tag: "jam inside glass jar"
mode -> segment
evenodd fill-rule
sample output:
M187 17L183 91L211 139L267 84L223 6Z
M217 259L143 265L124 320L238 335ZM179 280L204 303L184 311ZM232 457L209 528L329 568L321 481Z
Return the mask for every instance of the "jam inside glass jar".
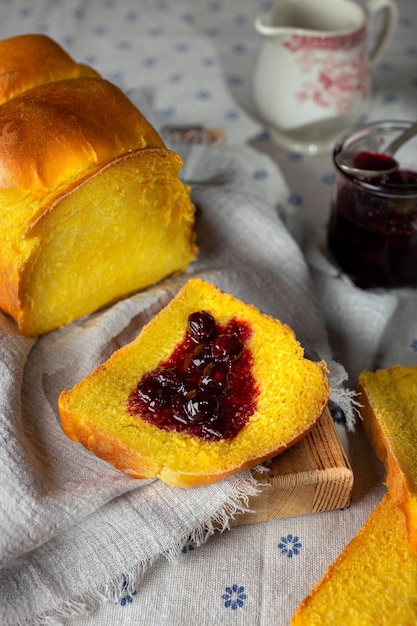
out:
M355 284L362 288L384 287L397 287L417 284L417 151L414 143L414 156L415 168L400 164L399 170L393 173L372 178L362 178L344 173L335 164L336 175L331 202L331 209L328 233L328 247L334 258L345 273L349 275ZM361 131L350 135L337 145L334 152L334 157L342 150L357 151L358 155L367 154L367 168L379 168L384 145L403 130L403 123L399 122L372 123Z

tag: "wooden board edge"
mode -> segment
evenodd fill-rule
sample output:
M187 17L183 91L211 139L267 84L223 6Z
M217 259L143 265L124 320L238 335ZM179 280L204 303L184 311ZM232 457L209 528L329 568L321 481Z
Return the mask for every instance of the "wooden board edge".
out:
M354 480L352 468L328 409L326 409L314 428L297 444L271 461L268 466L269 471L260 473L252 470L256 478L264 485L260 495L250 498L248 504L250 512L237 515L230 525L236 526L313 513L345 508L350 504ZM298 458L303 468L302 472L291 470L297 463Z

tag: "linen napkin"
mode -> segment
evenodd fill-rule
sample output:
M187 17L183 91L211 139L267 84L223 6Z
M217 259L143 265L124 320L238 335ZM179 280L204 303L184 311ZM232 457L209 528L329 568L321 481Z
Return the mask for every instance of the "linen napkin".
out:
M59 623L60 619L93 611L101 602L120 598L132 584L136 586L152 564L162 556L170 558L179 551L190 536L198 545L216 530L224 530L237 512L247 510L247 498L259 489L249 471L207 487L183 490L164 485L158 480L136 480L122 474L63 435L57 411L58 393L71 387L118 348L132 340L149 320L167 303L190 276L199 276L290 325L309 356L328 360L331 370L332 396L352 419L351 392L344 386L345 372L341 366L331 361L324 320L314 297L309 272L301 251L277 215L228 150L214 145L175 146L184 158L183 179L192 185L197 212L197 243L200 249L199 257L182 276L174 277L104 310L35 340L23 339L4 315L0 319L0 531L0 621L1 625Z

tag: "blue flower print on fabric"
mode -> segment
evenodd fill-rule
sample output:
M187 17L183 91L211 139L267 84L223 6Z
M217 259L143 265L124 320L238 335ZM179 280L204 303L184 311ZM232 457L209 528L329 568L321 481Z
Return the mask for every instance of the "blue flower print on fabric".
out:
M210 91L206 89L201 89L197 91L196 95L196 99L203 101L206 101L211 99L212 97L212 95Z
M181 20L186 23L191 24L193 24L195 20L195 18L194 14L190 13L184 13L184 14L180 16Z
M168 120L171 119L171 120L175 118L176 114L176 109L173 107L167 106L169 107L164 108L161 113L162 113L163 117Z
M179 72L173 72L168 78L169 82L174 83L179 83L183 81L184 80L184 76L183 73Z
M132 41L130 40L123 40L116 42L116 45L117 49L122 50L128 51L131 50L132 46Z
M262 9L264 12L268 12L269 11L273 8L275 4L274 0L264 0L261 4Z
M300 541L298 536L295 536L291 534L286 535L288 536L281 537L280 543L277 545L280 550L281 554L291 558L296 555L299 555L302 545Z
M240 15L235 16L234 20L234 24L236 24L238 26L246 26L249 22L250 24L250 20L248 16L243 14L238 14Z
M265 142L270 140L270 134L267 129L263 129L256 134L256 138L258 142L259 141Z
M212 37L218 37L220 34L220 29L217 27L210 27L205 31L207 36Z
M86 12L84 8L76 8L73 12L74 17L79 20L83 20L85 18Z
M139 13L136 11L128 11L126 15L126 21L131 22L135 22L137 21L139 17Z
M65 36L62 41L63 41L64 46L69 47L73 46L74 42L74 37L72 36Z
M187 542L182 548L181 552L184 554L194 551L196 545L192 540L188 540Z
M268 171L265 169L261 168L256 170L253 172L253 178L258 181L263 181L267 179L268 177Z
M410 16L406 15L402 16L399 16L399 26L407 28L410 27L412 28L414 25L414 21Z
M157 61L156 57L149 56L151 57L144 57L142 61L143 65L149 68L152 68L156 66L158 61Z
M93 66L97 64L98 64L98 60L96 56L92 55L88 55L83 58L83 62L88 65Z
M208 10L211 12L217 12L222 10L222 3L216 0L213 1L208 4Z
M243 76L238 74L235 74L228 77L228 83L233 87L241 86L244 82L244 78Z
M235 42L232 46L232 51L235 55L239 55L246 54L247 50L248 50L247 45L243 42Z
M116 83L120 83L120 85L123 81L123 76L122 72L116 70L116 71L111 72L108 74L108 78L111 82Z
M169 9L169 3L165 0L159 0L156 4L156 9L161 10L159 11L164 11Z
M293 163L297 163L304 160L303 159L304 157L302 153L295 151L290 151L287 157L289 161Z
M411 45L407 46L405 51L408 56L413 57L417 55L417 47L414 45Z
M322 182L326 185L333 185L335 181L335 173L333 172L327 172L323 174L322 178Z
M397 95L392 93L387 93L383 98L383 102L388 105L390 104L394 104L396 103L398 99Z
M125 606L133 602L133 597L138 594L137 593L136 589L128 591L128 585L127 581L124 581L122 588L121 596L119 600L119 604L122 606Z
M382 72L389 72L393 70L393 64L388 61L385 61L385 60L379 63L378 64L378 70Z
M224 607L236 610L243 607L244 603L247 598L247 594L245 592L245 587L234 584L225 588L225 593L221 596L224 601Z
M345 415L343 411L340 406L335 406L330 409L331 416L335 424L344 424L346 423L346 419Z
M288 204L292 206L297 207L302 205L304 201L303 196L294 192L293 192L287 197Z
M183 42L180 42L175 45L175 50L180 53L183 53L188 52L189 48L189 46L187 43Z
M93 27L93 33L98 36L102 36L108 34L108 27L103 25L97 25Z
M164 29L160 26L155 26L151 28L150 28L148 32L150 37L156 38L157 37L162 37L160 36L164 35Z
M227 111L226 109L224 116L227 121L235 121L239 119L239 114L238 110L234 109L228 109Z

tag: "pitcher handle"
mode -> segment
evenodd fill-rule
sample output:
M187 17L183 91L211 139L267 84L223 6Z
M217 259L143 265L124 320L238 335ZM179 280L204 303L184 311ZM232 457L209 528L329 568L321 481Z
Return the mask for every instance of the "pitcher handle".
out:
M395 31L398 23L398 11L397 6L394 0L368 0L365 6L366 11L368 16L367 21L369 30L378 12L383 11L383 19L380 30L372 49L370 50L368 60L370 65L373 65L381 58Z

